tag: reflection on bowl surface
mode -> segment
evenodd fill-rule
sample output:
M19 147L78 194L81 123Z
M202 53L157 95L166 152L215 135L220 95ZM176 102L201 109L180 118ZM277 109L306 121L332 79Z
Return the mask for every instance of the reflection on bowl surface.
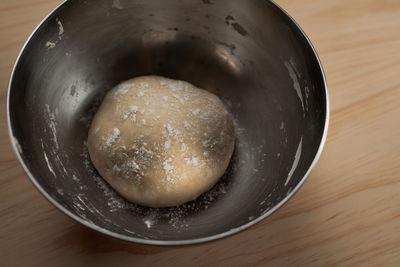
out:
M83 224L107 234L131 241L154 244L187 244L216 239L244 229L269 215L292 195L304 181L321 151L326 134L328 115L328 100L324 76L316 54L305 36L295 23L273 3L261 0L239 1L224 0L214 1L177 0L91 1L72 0L64 3L48 16L33 34L20 55L11 78L8 98L9 126L20 160L32 181L53 204ZM133 77L152 74L184 80L218 95L235 118L236 144L233 158L226 174L213 189L196 200L178 207L159 209L144 208L127 202L111 189L96 172L89 159L86 144L90 122L105 93L118 83Z

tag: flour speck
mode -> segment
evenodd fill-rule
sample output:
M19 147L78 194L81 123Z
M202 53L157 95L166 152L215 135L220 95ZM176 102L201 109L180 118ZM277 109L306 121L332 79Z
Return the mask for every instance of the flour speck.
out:
M107 149L109 148L117 142L120 137L120 130L117 128L113 128L113 130L111 134L106 138L104 136L102 137L103 143L103 149Z

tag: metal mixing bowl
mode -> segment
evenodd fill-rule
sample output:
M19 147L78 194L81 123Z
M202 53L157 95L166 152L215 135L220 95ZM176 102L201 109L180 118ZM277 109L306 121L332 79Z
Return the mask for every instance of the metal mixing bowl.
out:
M21 163L32 182L51 203L77 221L100 232L119 238L140 243L166 245L199 243L224 237L248 228L271 214L291 197L304 182L321 152L326 135L329 114L327 88L322 68L315 51L301 29L285 12L272 2L261 0L134 0L95 1L71 0L63 3L46 18L31 35L20 53L11 76L8 93L8 122L14 148ZM134 76L154 74L187 81L212 92L220 97L234 116L236 123L236 145L233 158L226 174L216 186L197 200L179 207L160 209L145 208L127 202L117 194L100 178L90 162L85 148L90 121L105 93L120 82Z

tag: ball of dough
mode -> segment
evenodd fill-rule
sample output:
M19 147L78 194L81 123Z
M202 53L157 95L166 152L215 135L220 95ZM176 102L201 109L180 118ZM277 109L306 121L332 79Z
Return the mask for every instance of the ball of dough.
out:
M163 207L179 205L195 199L214 185L226 170L234 149L234 128L233 121L223 104L217 96L183 81L179 81L156 76L143 76L123 82L110 91L105 97L91 124L88 137L88 149L93 164L104 179L118 192L129 201L146 206L155 207Z

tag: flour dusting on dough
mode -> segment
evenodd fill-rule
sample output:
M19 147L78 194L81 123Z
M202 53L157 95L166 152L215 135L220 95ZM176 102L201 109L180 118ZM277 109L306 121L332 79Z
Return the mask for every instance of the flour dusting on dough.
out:
M119 139L120 135L120 130L117 128L113 128L112 133L106 138L104 137L102 138L103 142L103 149L105 149L109 148L114 144L115 144L118 139Z
M234 128L232 120L221 101L215 96L188 83L155 76L144 76L123 82L110 91L104 99L107 109L100 108L97 114L105 114L107 119L101 120L96 117L90 133L94 135L96 142L101 142L101 148L92 156L105 159L94 161L100 163L98 169L105 179L131 181L136 191L131 190L135 203L142 191L151 196L140 197L140 199L154 199L160 206L177 205L164 203L173 203L174 199L182 202L182 197L177 197L182 186L186 188L187 179L207 189L218 180L228 164L234 145ZM167 200L160 200L153 196L162 195L164 191L169 196ZM198 195L201 190L197 190L193 187L192 191ZM189 194L185 193L188 200L193 199ZM209 181L210 185L205 184L204 180ZM124 195L129 199L131 195Z

